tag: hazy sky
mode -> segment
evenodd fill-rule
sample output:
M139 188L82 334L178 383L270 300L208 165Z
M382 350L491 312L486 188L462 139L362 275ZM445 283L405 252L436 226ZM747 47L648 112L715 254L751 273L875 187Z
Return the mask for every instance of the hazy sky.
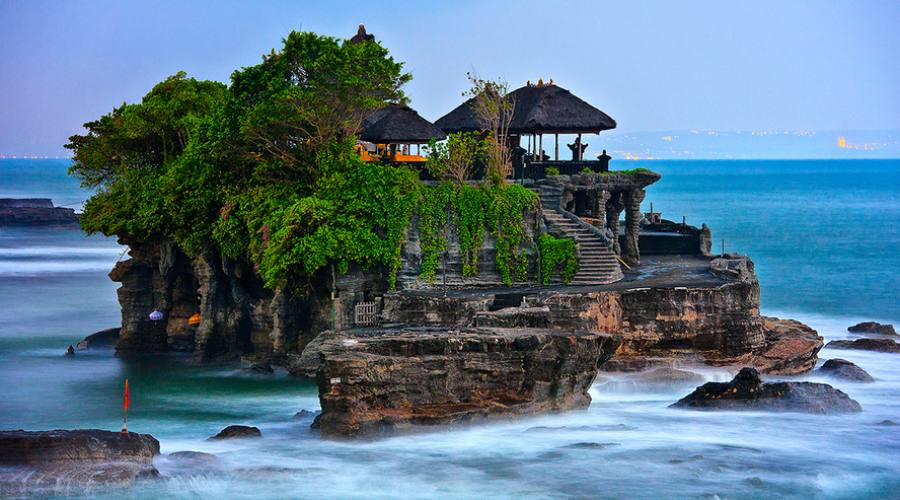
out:
M900 1L677 1L568 2L539 1L491 2L460 1L422 2L266 1L240 2L185 0L148 2L0 0L0 154L66 155L62 147L68 136L81 130L80 125L107 112L122 101L136 101L158 81L182 69L199 78L227 81L234 68L255 64L293 28L344 37L352 36L361 21L415 76L407 88L414 107L434 121L461 101L467 71L507 80L514 88L539 77L550 78L615 117L622 131L682 129L752 130L757 129L900 129Z

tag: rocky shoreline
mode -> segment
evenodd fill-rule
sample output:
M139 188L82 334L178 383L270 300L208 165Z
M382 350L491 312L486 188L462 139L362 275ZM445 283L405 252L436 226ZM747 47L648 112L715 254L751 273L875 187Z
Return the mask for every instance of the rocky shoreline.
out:
M41 198L0 198L0 226L56 225L78 224L79 219L74 209L54 206L52 200Z
M140 479L159 476L152 459L160 454L159 442L148 434L115 432L93 429L78 430L28 431L0 431L0 493L15 494L44 490L56 490L70 486L85 487L122 486L131 484Z

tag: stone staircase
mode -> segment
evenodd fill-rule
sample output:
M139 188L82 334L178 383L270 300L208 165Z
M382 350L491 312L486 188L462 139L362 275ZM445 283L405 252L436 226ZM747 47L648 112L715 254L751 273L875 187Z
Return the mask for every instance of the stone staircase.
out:
M619 263L607 240L600 235L586 222L579 219L572 214L564 212L561 206L562 187L539 185L536 190L541 198L544 220L550 233L557 237L573 238L578 246L578 258L579 268L571 283L573 285L607 284L621 280L623 276Z

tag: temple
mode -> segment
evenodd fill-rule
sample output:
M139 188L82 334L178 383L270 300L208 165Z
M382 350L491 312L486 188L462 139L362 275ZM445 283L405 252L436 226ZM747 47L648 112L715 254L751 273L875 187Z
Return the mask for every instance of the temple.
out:
M640 263L642 241L650 253L708 253L709 237L694 227L663 221L659 213L645 214L640 211L646 188L661 178L658 174L642 168L619 173L609 170L610 157L605 150L593 160L584 159L588 144L583 136L615 128L617 124L613 118L555 83L537 80L507 94L514 108L505 139L511 152L512 165L511 180L532 189L540 196L543 226L550 235L576 240L579 265L573 284L609 284L623 279L622 267L630 268ZM362 123L358 147L363 160L410 166L417 169L424 183L435 180L423 166L427 159L420 150L422 144L447 138L447 134L482 131L484 127L476 115L473 96L432 124L407 106L392 105L375 112ZM575 135L574 142L565 145L569 151L561 160L560 135ZM552 136L552 158L545 150L544 135ZM482 165L475 165L473 179L481 179L485 173Z

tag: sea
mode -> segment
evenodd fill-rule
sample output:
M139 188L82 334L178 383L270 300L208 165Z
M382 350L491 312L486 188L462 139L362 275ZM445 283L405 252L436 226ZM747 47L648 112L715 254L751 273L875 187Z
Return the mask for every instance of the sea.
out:
M124 498L776 498L900 498L900 355L824 348L819 359L845 358L861 366L877 380L867 384L822 379L814 373L791 379L828 382L862 403L863 413L833 416L756 412L695 412L667 408L697 384L641 382L617 375L601 375L591 389L593 401L587 410L365 441L323 441L310 427L311 417L294 418L299 410L319 410L315 384L283 374L244 374L233 364L196 364L181 356L116 357L111 349L95 349L64 357L65 348L87 334L119 324L116 286L106 275L127 250L113 238L85 234L75 227L0 228L0 429L122 428L122 384L127 377L132 392L127 428L159 438L163 454L155 463L163 478L122 489L93 488L86 490L62 483L53 491L33 492L37 496ZM662 212L664 218L712 227L715 250L748 254L754 259L761 284L762 314L803 320L828 340L854 337L846 327L864 319L900 324L900 160L613 160L613 169L645 167L663 174L661 181L648 188L643 208ZM68 160L0 160L0 197L44 197L77 209L90 194L67 175ZM263 431L262 439L210 442L205 439L230 424L255 425ZM213 453L219 458L215 465L187 465L164 455L186 450ZM706 380L729 381L730 373L713 368L700 370Z

